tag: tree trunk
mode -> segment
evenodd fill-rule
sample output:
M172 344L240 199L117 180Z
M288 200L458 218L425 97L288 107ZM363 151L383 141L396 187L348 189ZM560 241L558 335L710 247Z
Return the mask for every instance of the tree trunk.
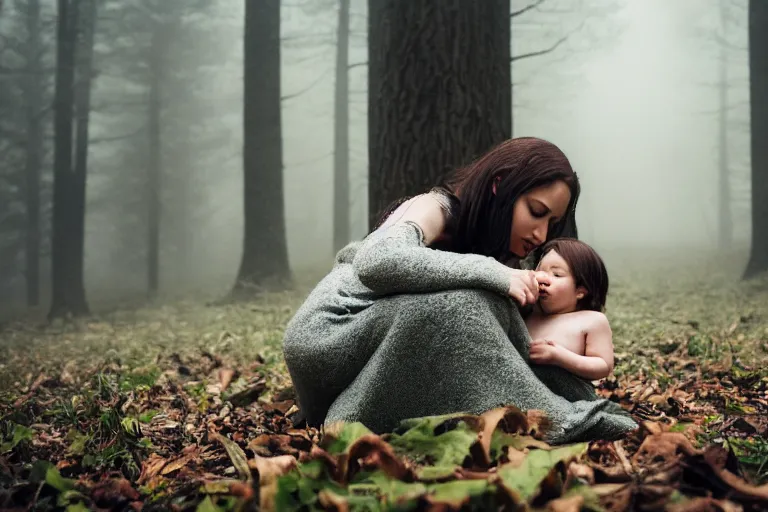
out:
M727 49L725 45L721 43L719 62L719 113L718 120L719 176L719 191L718 240L719 248L724 251L731 246L733 241L733 227L731 215L731 193L729 175L728 130L728 68ZM725 0L720 0L720 12L722 32L722 38L727 40L727 4Z
M162 155L161 150L161 123L160 118L162 106L162 85L163 61L162 57L167 47L162 33L162 26L158 24L153 32L151 50L149 57L150 73L149 101L148 106L148 166L147 189L148 212L147 225L147 278L148 294L153 297L157 294L159 286L159 268L160 238Z
M82 276L82 255L84 212L84 194L78 193L79 181L72 166L73 154L72 142L73 136L73 111L75 96L74 86L78 19L78 9L75 3L68 0L58 0L57 57L57 65L55 83L55 104L54 185L52 251L52 300L48 318L88 313Z
M751 121L751 155L752 177L751 183L752 215L752 245L750 258L744 274L745 279L768 270L768 196L768 146L765 142L768 138L768 2L761 0L749 0L749 54Z
M245 6L244 69L244 209L245 219L243 252L234 292L249 294L261 286L283 284L290 279L284 218L283 178L280 89L280 0L246 0Z
M23 93L24 97L26 117L25 193L26 203L26 239L25 262L26 298L28 307L39 306L40 271L40 182L43 148L43 132L42 113L44 109L43 88L43 73L40 59L42 52L40 5L40 0L29 0L26 12L26 26L28 38L26 49L26 81Z
M333 248L335 253L350 241L349 154L349 85L348 74L349 18L350 0L339 0L339 11L337 32L336 75L335 93L334 138L334 191L333 198L334 218L333 223L334 227Z
M94 37L98 0L79 0L75 4L79 10L78 20L79 34L77 57L75 92L76 131L75 142L75 154L72 192L77 209L76 219L73 219L73 228L74 240L71 247L73 264L71 269L73 280L80 286L76 293L85 299L84 279L85 206L89 142L89 124L91 105L91 94L93 78L93 63Z
M379 215L390 203L404 196L421 193L442 181L447 172L468 163L511 135L510 6L510 0L439 2L428 0L369 0L369 225L373 226Z

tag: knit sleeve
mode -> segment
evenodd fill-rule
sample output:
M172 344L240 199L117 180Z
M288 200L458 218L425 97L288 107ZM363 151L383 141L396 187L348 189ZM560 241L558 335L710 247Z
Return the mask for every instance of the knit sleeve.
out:
M490 257L472 254L462 254L432 249L425 246L423 233L420 227L412 222L404 222L371 233L362 243L353 259L353 267L360 281L367 287L378 294L415 293L467 288L477 288L489 290L506 296L510 285L509 268Z

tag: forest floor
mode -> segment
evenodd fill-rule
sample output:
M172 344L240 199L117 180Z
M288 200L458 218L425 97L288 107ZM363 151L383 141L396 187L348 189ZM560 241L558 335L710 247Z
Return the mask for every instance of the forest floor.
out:
M280 349L283 328L307 290L274 293L246 303L207 305L203 302L179 302L111 312L54 324L9 323L0 332L0 510L252 510L265 509L444 510L500 508L519 510L768 510L768 278L745 283L721 272L722 260L701 257L696 261L672 262L660 273L627 266L621 277L612 277L608 303L617 356L615 376L601 383L597 392L622 404L642 425L626 439L550 447L539 439L547 424L538 414L511 409L492 411L480 417L458 416L415 420L394 433L377 437L357 423L323 431L292 426L293 394Z

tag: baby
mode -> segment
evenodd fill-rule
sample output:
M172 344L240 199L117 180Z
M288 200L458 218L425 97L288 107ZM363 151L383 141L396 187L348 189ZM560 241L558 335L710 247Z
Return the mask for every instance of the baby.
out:
M613 369L614 363L612 333L607 319L603 312L609 283L606 268L601 258L589 245L572 238L560 238L551 241L544 246L537 268L537 275L547 274L540 279L540 294L538 303L525 321L531 337L530 360L535 363L557 365L574 374L590 381L607 377Z

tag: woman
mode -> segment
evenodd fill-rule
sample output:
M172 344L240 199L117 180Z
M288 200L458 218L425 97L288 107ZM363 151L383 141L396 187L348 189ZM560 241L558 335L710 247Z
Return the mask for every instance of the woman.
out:
M527 362L530 339L518 308L535 303L545 275L512 267L548 240L559 236L574 214L579 192L578 179L565 155L554 144L535 138L517 138L504 142L450 178L445 185L398 205L363 242L353 242L339 252L333 270L317 285L286 328L283 352L302 407L310 424L357 420L377 432L393 429L402 419L455 412L479 413L508 403L523 409L539 409L547 413L553 425L548 435L551 443L593 438L616 438L637 426L617 405L600 399L570 374L556 367L531 369ZM575 386L582 391L579 401L571 402L560 396Z

